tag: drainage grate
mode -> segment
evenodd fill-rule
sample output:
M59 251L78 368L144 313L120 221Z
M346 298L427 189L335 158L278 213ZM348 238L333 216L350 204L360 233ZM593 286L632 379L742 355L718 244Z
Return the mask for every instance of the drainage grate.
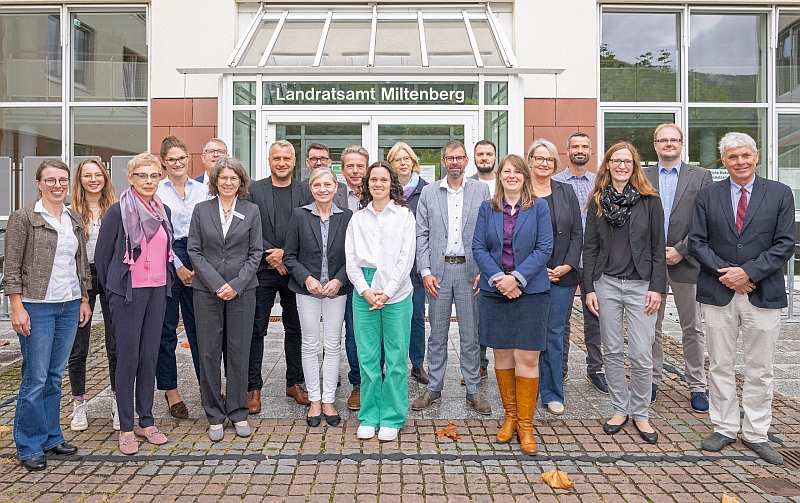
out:
M747 481L753 483L767 493L774 496L791 497L800 496L800 487L799 487L792 483L782 479L772 478L754 478Z
M791 469L800 471L800 448L779 448L775 449L783 456L785 466Z

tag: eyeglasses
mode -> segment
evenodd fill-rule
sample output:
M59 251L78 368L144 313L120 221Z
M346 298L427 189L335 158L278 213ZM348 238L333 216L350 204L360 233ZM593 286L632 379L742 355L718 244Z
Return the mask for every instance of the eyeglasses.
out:
M178 158L170 158L164 159L165 163L169 165L175 165L176 163L185 164L188 159L188 156L182 156Z
M463 163L467 160L467 156L446 156L442 158L442 159L448 163L458 162L459 163Z
M683 140L682 139L670 138L666 138L662 139L659 139L655 140L655 143L667 144L671 143L675 144L679 144L683 142Z
M227 150L225 149L208 149L203 152L211 156L222 156L227 154Z
M63 186L68 186L70 181L69 178L59 178L57 179L53 178L43 179L43 181L47 187L53 187L57 184Z
M554 165L556 160L556 159L552 157L534 156L530 159L533 159L535 163L539 164L543 164Z
M139 179L138 180L145 183L148 179L154 182L158 182L161 178L161 173L150 173L136 172L131 174Z
M102 173L92 173L90 174L86 174L82 175L82 179L87 181L97 179L104 179L104 177Z
M391 162L394 164L409 164L413 161L412 160L409 156L404 156L406 157L398 158L394 158Z
M741 160L746 162L751 160L755 157L754 154L750 153L746 153L744 154L738 155L734 154L730 154L725 156L728 161L731 162L735 162L741 159Z
M609 163L612 167L618 167L622 164L629 168L633 167L634 163L632 159L611 159L610 158Z
M326 156L321 156L323 157L309 157L308 160L309 160L316 164L323 164L330 160L330 158Z
M217 179L217 183L232 183L240 181L238 176L219 176Z

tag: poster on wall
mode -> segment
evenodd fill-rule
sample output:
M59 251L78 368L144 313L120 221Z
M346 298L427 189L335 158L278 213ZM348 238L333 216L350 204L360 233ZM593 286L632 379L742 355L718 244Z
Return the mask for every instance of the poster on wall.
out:
M435 174L436 170L436 165L420 165L420 177L424 179L426 182L430 183L434 182L436 178Z

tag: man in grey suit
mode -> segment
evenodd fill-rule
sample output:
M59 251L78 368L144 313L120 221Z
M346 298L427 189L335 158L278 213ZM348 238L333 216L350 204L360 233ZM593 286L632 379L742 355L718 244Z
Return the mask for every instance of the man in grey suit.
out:
M482 202L490 197L487 184L464 177L464 173L468 160L464 146L460 141L453 140L444 145L442 162L447 175L439 182L430 184L423 189L417 206L417 267L429 300L429 317L431 329L427 349L429 384L424 393L413 402L412 410L423 410L441 398L447 361L448 336L452 306L455 302L460 336L460 365L467 389L466 401L482 414L491 414L491 407L478 390L480 357L477 329L478 324L477 305L475 298L479 273L478 267L472 256L472 242L479 208Z
M658 165L646 168L645 173L651 184L658 189L664 210L667 272L667 282L672 291L682 331L682 342L685 365L685 379L690 389L692 408L698 412L708 412L709 405L706 390L707 381L704 367L705 355L705 337L702 326L699 303L695 300L698 274L701 265L688 253L688 237L695 198L699 189L713 182L711 172L702 168L683 163L681 159L683 136L681 129L676 124L662 124L654 131L654 146L659 160ZM662 380L663 360L662 327L667 302L662 302L657 316L653 349L653 376L651 401L655 401L659 384Z

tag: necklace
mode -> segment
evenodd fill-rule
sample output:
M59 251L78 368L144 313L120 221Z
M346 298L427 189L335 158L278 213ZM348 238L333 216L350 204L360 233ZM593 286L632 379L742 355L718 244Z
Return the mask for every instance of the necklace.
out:
M223 206L223 215L226 222L228 220L230 216L232 211L232 207L229 209L225 210Z

